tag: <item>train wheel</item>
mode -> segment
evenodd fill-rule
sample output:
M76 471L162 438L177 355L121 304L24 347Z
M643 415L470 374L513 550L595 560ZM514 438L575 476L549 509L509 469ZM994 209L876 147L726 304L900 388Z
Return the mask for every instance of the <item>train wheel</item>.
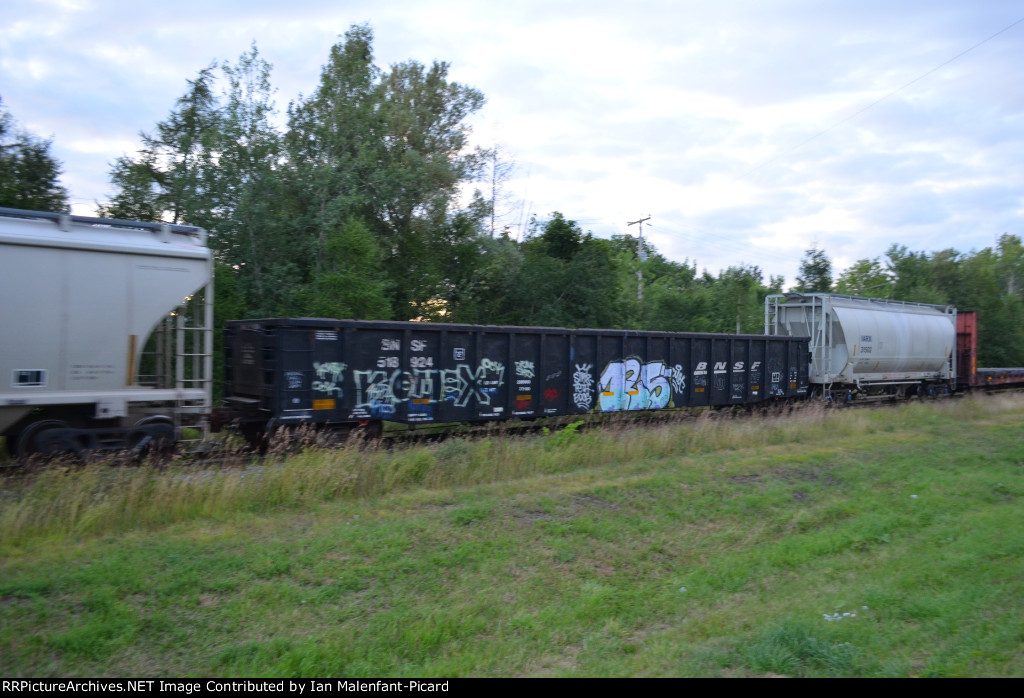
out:
M146 427L153 439L144 446L145 450L154 449L160 451L165 451L173 448L176 440L173 420L167 415L154 415L142 418L135 424L135 428ZM136 434L134 443L129 443L128 447L132 449L137 448L140 439Z
M67 429L68 425L64 422L57 420L42 420L31 424L20 432L15 443L15 449L19 458L27 458L33 455L42 455L47 456L56 455L64 451L69 450L65 440L54 433L48 436L46 432L53 430Z
M124 445L127 450L133 453L137 462L152 454L167 454L174 450L176 442L176 432L173 421L168 415L151 415L138 420L133 429L127 434Z

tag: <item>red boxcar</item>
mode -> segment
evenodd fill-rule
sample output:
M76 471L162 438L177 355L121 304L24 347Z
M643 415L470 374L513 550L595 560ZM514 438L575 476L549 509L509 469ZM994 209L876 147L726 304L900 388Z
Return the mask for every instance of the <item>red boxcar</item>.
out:
M957 316L957 383L959 388L964 389L975 387L980 388L994 386L1010 386L1024 384L1024 368L977 368L978 327L976 311L960 311Z

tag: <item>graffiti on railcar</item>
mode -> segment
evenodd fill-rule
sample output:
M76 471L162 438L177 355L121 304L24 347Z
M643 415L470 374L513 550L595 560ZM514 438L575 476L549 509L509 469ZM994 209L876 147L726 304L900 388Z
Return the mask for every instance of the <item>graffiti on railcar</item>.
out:
M499 389L504 383L505 364L484 357L480 362L475 372L470 372L469 366L463 365L459 367L460 377L455 390L457 397L455 401L458 406L466 406L470 398L475 397L479 404L491 405L491 397L497 394Z
M490 405L493 397L504 383L504 364L484 358L475 369L465 363L450 369L419 368L411 370L396 369L390 372L378 369L352 371L355 393L355 402L352 418L375 417L386 418L394 415L400 405L411 403L409 410L411 416L423 421L432 420L434 412L433 405L440 402L449 402L462 409L473 403L480 405Z
M683 368L679 363L672 367L670 380L674 392L678 394L683 394L686 389L686 375Z
M746 365L744 361L735 361L732 366L731 383L731 394L730 396L733 401L742 401L745 399L747 387L744 370Z
M592 364L575 364L575 370L573 376L573 402L578 409L588 411L591 407L593 399L593 392L594 380L592 372Z
M341 385L344 379L344 373L348 365L340 362L314 362L313 367L316 378L312 385L313 392L321 392L336 398L340 398L343 393Z
M534 362L530 361L515 361L516 369L516 373L517 377L523 377L521 378L531 379L535 377L535 371Z
M513 416L523 416L533 414L533 401L535 370L535 365L533 361L524 360L515 362L515 389L517 393L513 405Z
M654 361L642 364L638 358L631 357L624 360L609 362L599 378L599 403L601 411L660 409L668 406L672 394L670 382L672 371L661 361Z

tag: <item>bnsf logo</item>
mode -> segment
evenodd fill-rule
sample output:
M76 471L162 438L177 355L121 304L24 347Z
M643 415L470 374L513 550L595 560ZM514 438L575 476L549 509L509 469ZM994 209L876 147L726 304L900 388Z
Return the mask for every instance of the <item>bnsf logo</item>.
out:
M725 372L727 369L727 362L716 362L713 369L717 372ZM698 362L695 369L695 373L706 372L708 366L708 362ZM732 371L737 372L742 372L745 366L745 362L739 361L733 363ZM756 360L750 367L751 372L759 369L761 362Z

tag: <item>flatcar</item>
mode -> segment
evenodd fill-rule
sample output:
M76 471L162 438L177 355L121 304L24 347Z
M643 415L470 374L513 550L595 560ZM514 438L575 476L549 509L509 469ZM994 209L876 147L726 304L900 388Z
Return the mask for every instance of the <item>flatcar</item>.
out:
M13 456L119 449L143 449L154 443L174 442L188 423L199 424L210 409L212 365L212 257L201 228L0 208L0 287L4 301L0 306L0 432Z
M243 431L252 438L279 425L318 424L342 428L391 421L415 426L428 423L475 422L678 407L746 405L801 398L808 393L808 338L451 324L279 318L227 322L225 345L225 401Z

